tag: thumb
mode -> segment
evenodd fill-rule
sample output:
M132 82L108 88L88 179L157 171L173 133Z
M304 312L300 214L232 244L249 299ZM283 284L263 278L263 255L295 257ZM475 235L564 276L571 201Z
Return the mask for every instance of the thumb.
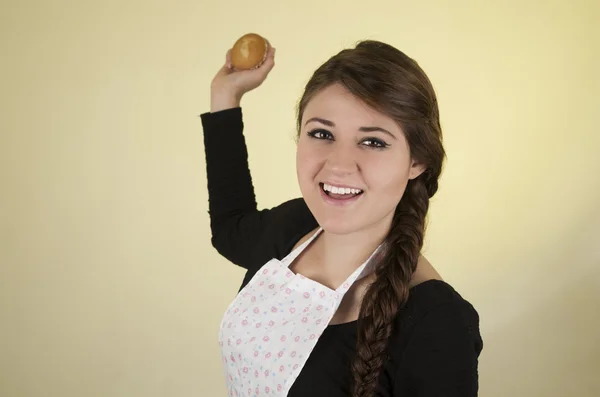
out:
M217 76L224 76L228 75L232 72L231 57L231 49L227 51L226 55L226 59L224 65L221 67L217 73Z

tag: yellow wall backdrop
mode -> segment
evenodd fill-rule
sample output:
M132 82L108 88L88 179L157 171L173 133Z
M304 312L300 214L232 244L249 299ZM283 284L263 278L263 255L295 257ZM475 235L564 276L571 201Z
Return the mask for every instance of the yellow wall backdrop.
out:
M226 262L210 246L202 131L198 114L209 109L209 82L235 39L248 31L262 33L277 47L277 65L266 84L243 101L251 166L260 207L270 207L299 195L294 168L294 107L310 74L325 58L363 38L385 40L417 59L430 76L439 94L448 159L439 194L433 205L425 253L446 279L479 309L485 345L480 364L481 397L528 396L600 396L600 160L599 99L600 7L598 1L363 1L119 0L97 1L3 1L0 22L0 397L91 397L226 396L217 339L219 318L239 286L243 272Z

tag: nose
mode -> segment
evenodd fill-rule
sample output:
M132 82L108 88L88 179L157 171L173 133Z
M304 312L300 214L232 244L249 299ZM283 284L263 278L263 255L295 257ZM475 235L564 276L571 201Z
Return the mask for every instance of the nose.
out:
M334 146L328 155L326 164L329 171L336 175L342 176L354 173L358 168L355 153L349 148L342 145L331 145Z

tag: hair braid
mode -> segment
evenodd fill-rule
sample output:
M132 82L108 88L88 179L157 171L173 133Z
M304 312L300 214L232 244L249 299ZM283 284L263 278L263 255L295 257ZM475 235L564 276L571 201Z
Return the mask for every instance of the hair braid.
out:
M363 299L359 317L360 321L357 343L356 357L352 365L355 384L353 397L370 397L374 394L382 368L387 359L387 348L394 329L394 320L400 308L406 303L409 293L409 283L417 265L424 238L426 217L429 206L429 195L423 179L420 177L409 181L406 191L396 209L391 229L384 243L384 252L375 269L376 280L367 290Z

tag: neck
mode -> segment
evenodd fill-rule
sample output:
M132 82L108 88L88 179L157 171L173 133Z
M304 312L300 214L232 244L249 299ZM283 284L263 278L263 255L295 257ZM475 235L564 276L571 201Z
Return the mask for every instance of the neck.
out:
M325 272L330 274L333 282L341 283L355 270L367 260L384 240L388 232L391 225L391 220L385 222L376 224L352 233L344 234L336 234L324 231L322 235L317 241L318 243L316 249L322 268Z

